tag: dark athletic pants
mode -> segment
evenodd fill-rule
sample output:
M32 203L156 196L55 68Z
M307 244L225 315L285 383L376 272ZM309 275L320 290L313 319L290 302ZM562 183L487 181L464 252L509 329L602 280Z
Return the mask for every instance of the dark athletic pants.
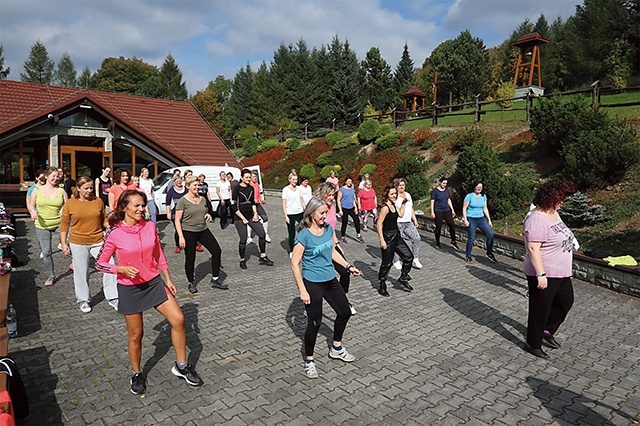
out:
M199 232L183 231L186 245L185 248L185 272L189 282L194 282L194 270L196 255L196 247L199 242L202 245L208 250L211 255L211 269L212 277L218 277L220 272L221 256L221 249L216 239L208 228Z
M345 293L348 293L350 284L350 279L351 275L349 271L345 267L334 261L333 262L334 268L339 275L340 279L339 282ZM347 260L342 250L339 245L336 246L336 250L341 256L345 260Z
M360 226L360 221L358 216L355 212L355 208L342 208L343 214L341 218L341 237L345 237L348 223L348 217L352 218L354 222L354 226L357 234L360 234L361 231Z
M311 303L305 306L307 312L308 320L304 338L305 352L305 356L313 356L318 332L322 323L322 311L323 299L326 300L336 313L336 318L334 324L333 341L342 341L344 331L351 314L349 304L342 288L335 277L331 280L326 282L313 282L303 279L305 287L310 296Z
M408 245L401 236L400 232L397 229L395 230L383 232L384 239L387 244L387 249L381 249L382 260L378 276L379 281L386 280L392 265L394 255L396 252L402 261L402 275L405 276L410 272L414 257Z
M438 245L440 242L441 231L443 219L447 223L449 230L451 238L452 243L456 242L456 237L455 226L451 210L445 212L434 211L435 217L435 238Z
M234 223L239 236L239 254L241 259L245 259L246 243L248 235L247 230L247 225L251 227L251 228L259 238L259 249L261 254L266 252L266 241L265 239L266 235L263 226L261 222L255 222L250 219L248 224L244 224L242 220L237 217Z
M548 330L553 336L564 321L574 302L574 295L571 278L547 278L547 288L543 290L537 288L538 281L536 276L527 276L529 292L529 311L526 342L533 348L540 348L542 344L543 332Z
M289 252L291 253L293 250L296 232L296 225L302 221L303 217L303 213L296 214L288 214L289 222L287 225L288 235L288 240Z
M219 203L218 210L218 214L220 218L220 225L222 226L227 224L229 217L233 225L235 220L232 207L231 209L231 203L230 199L224 199L224 205L221 203Z

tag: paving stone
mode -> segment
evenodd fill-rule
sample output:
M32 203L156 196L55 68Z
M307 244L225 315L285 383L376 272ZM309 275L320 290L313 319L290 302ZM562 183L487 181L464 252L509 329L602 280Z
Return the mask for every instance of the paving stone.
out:
M277 198L270 199L266 209L272 218L267 253L277 264L271 268L257 266L257 245L248 245L249 270L238 269L236 229L219 230L218 222L210 226L223 249L222 260L227 292L208 287L208 253L197 253L196 272L200 293L187 294L182 254L166 251L171 273L180 291L177 298L185 313L189 354L206 384L194 390L169 372L175 358L166 321L154 310L144 313L145 330L142 359L149 389L144 398L129 394L130 367L126 347L126 328L122 317L105 304L101 291L101 275L94 271L89 278L94 301L93 312L83 315L76 306L68 258L55 250L54 262L61 278L51 289L42 287L43 268L32 223L19 218L18 256L28 264L12 272L10 299L18 311L20 336L10 341L10 354L17 360L31 401L31 415L25 424L77 424L100 425L133 424L221 424L412 425L485 424L494 425L599 424L632 424L640 419L639 300L575 280L575 305L557 335L564 347L550 351L550 361L536 359L522 350L527 318L527 302L520 261L499 257L499 264L484 263L481 254L474 265L466 265L457 253L435 251L432 234L423 234L423 269L411 271L415 290L409 294L391 286L389 299L380 297L376 290L380 253L372 233L365 244L346 244L346 256L364 272L364 278L352 278L350 296L359 313L350 319L344 338L345 345L358 359L348 364L326 358L335 312L325 303L323 323L315 348L320 379L308 379L303 372L302 343L306 322L283 245L287 234ZM173 227L168 222L159 222L162 243L172 249ZM392 269L390 283L399 275Z

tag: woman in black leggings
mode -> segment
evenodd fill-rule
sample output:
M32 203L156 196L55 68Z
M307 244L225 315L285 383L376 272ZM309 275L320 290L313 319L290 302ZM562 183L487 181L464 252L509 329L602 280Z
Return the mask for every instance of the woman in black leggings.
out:
M432 190L431 195L430 207L431 211L431 216L435 221L435 232L436 248L440 250L441 248L440 240L442 224L443 220L447 223L451 239L451 246L457 250L459 249L456 241L455 225L453 219L455 216L455 211L450 196L450 192L447 186L448 181L446 177L440 177L438 186Z
M406 199L397 210L395 203L397 197L397 191L394 185L389 185L384 189L383 202L378 219L377 228L382 255L382 260L378 276L379 282L379 286L378 293L388 298L389 294L387 290L386 280L393 262L393 256L397 253L402 261L402 272L398 281L404 290L409 291L413 290L412 286L407 282L411 279L409 272L412 266L413 259L413 255L410 249L400 234L397 223L398 216L402 216L404 213Z
M322 323L322 312L323 298L336 312L333 335L333 343L329 351L329 357L347 362L353 362L356 358L341 345L344 331L351 315L348 302L344 292L337 280L332 265L332 261L338 263L355 276L360 276L360 271L348 263L336 250L333 241L334 229L329 225L325 224L325 219L329 208L325 200L313 196L304 211L302 220L299 226L292 255L291 264L292 272L300 294L300 298L305 305L308 321L304 339L305 365L305 373L310 378L317 378L318 374L315 366L314 351L318 332Z
M227 285L221 282L219 276L221 260L221 249L216 239L209 229L207 223L212 219L206 200L198 194L200 184L197 177L191 176L185 179L187 192L177 203L175 215L175 225L178 236L178 243L180 248L185 250L185 271L188 281L189 293L198 293L194 279L194 269L198 242L207 248L211 255L211 271L212 275L211 284L212 288L228 289Z
M251 184L251 172L248 168L241 171L241 181L233 190L232 196L234 213L239 220L235 220L235 225L240 239L239 243L240 269L247 269L245 255L247 239L247 226L250 226L259 239L259 246L260 254L259 265L273 266L274 262L269 259L266 254L266 234L257 211L257 207L254 196L254 190Z

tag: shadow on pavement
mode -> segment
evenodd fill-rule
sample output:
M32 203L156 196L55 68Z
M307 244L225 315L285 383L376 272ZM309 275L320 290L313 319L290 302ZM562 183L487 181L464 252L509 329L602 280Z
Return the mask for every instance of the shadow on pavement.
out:
M518 282L505 278L500 275L484 269L473 266L469 266L467 269L474 277L487 283L504 289L517 295L525 297L527 286L526 282Z
M609 426L614 424L591 407L601 406L615 413L629 421L629 424L637 424L639 421L628 414L602 402L589 398L566 389L552 384L547 381L528 376L525 381L531 388L534 394L553 417L555 422L560 425L572 426L579 423L584 423L603 426Z
M526 327L492 307L468 295L445 288L441 288L440 291L443 295L443 300L453 308L473 321L477 324L491 329L509 341L517 345L522 345L523 339L515 335L508 330L505 325L509 325L515 329L523 336L526 334Z
M301 339L301 343L300 352L303 359L305 358L304 347L304 337L307 325L307 318L304 314L305 306L299 297L292 298L292 300L287 311L285 319L295 336ZM319 334L325 337L327 344L327 348L329 348L333 342L333 332L331 328L325 325L324 320L320 327ZM334 319L328 317L325 313L325 306L333 312L330 306L325 304L323 307L323 319L333 323Z
M58 376L52 373L49 360L50 354L44 346L41 346L30 349L11 353L20 371L21 375L29 400L29 416L25 419L21 420L18 424L23 425L59 425L64 424L62 420L62 413L55 395L55 391L58 383Z
M195 366L200 358L203 348L199 335L200 331L198 324L198 305L193 303L187 303L181 306L185 317L185 327L188 352L187 357L187 362ZM155 352L145 363L142 370L144 375L148 376L150 372L165 355L172 349L171 334L171 327L166 319L164 319L153 327L154 331L160 332L152 344L155 346Z

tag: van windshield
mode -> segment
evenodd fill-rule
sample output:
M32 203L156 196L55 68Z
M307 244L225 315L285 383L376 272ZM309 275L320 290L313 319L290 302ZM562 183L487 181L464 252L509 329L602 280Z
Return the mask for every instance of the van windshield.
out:
M157 190L156 191L172 178L172 174L170 173L160 173L160 174L156 176L153 180L154 190Z

